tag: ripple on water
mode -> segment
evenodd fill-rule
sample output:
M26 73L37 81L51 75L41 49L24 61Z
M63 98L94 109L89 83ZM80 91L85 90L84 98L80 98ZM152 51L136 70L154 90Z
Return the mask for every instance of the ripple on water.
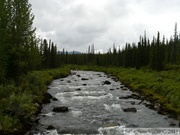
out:
M114 104L110 105L104 104L105 110L110 112L121 111L122 110L120 104Z
M98 130L99 134L104 135L124 135L124 130L125 126L114 126L110 127L100 127Z
M58 80L52 83L48 90L54 97L59 100L55 102L53 101L49 104L43 106L42 114L41 112L40 117L40 123L33 128L39 130L40 133L35 135L58 135L58 133L83 133L88 134L92 133L121 135L147 135L152 134L148 132L143 132L139 133L138 131L135 132L130 130L126 132L127 127L145 127L169 127L169 122L174 121L171 119L163 119L166 117L157 114L154 110L150 110L142 104L137 104L141 100L133 99L126 99L128 100L119 99L119 97L125 97L130 95L133 93L130 91L124 91L119 87L123 84L116 83L111 80L104 74L100 73L101 77L93 75L98 73L86 71L85 72L79 71L75 71L76 74L81 76L79 79L76 75L72 77L70 76L66 78ZM69 108L69 112L65 113L54 113L50 110L56 106L66 106ZM132 107L132 106L139 110L135 113L127 113L121 110L123 108ZM101 84L106 80L112 81L112 84L107 86ZM90 79L84 82L88 85L84 86L81 85L85 83L80 79L82 78L91 78L92 76L93 80ZM58 130L47 130L48 125L53 125ZM71 79L71 84L66 82ZM130 104L135 101L134 105ZM158 135L164 135L163 133L161 134L155 134ZM115 90L118 86L119 90ZM114 89L111 92L110 89ZM178 125L175 120L176 125ZM76 90L79 89L79 91Z
M50 113L42 114L40 115L52 117L53 116L53 112L48 112Z
M87 101L85 102L89 101L93 102L97 100L108 99L112 99L113 97L114 96L110 93L104 94L104 92L86 92L88 91L82 92L78 92L74 91L76 92L69 92L61 93L57 93L55 96L59 101L63 103L67 103L73 101Z
M78 117L82 115L82 112L78 110L72 110L71 112L73 117Z
M42 133L34 134L35 135L59 135L57 131L58 130L48 130Z

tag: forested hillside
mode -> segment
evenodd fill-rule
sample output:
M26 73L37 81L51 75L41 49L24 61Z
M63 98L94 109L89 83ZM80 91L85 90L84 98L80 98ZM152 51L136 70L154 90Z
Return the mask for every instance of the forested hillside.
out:
M61 51L57 50L57 45L50 40L46 39L40 39L36 37L36 30L33 26L34 15L31 12L31 4L29 4L28 0L0 0L0 130L2 134L9 133L13 133L18 130L23 128L22 123L29 121L30 116L36 113L38 108L36 103L42 103L42 96L46 91L46 85L50 83L54 78L63 77L69 74L70 68L63 68L63 66L68 64L79 65L90 65L108 67L112 66L117 67L133 68L140 69L145 68L160 72L160 71L172 69L177 71L179 74L180 56L180 39L178 34L177 24L175 24L174 33L172 37L166 38L158 32L151 42L146 35L146 31L140 38L138 43L127 43L123 49L117 49L115 45L106 53L95 53L94 45L88 47L87 52L79 54L73 53L69 53L64 49ZM60 67L61 67L58 71L56 68ZM178 79L176 83L180 83ZM55 70L47 70L49 69L53 69ZM42 71L36 71L38 70L44 70Z
M174 32L173 36L169 39L165 39L165 36L159 34L161 33L157 31L157 36L154 36L152 42L146 36L146 32L140 38L138 43L127 43L123 49L119 49L114 45L106 54L95 53L94 45L88 47L87 53L77 54L73 53L69 54L64 48L61 52L57 50L57 45L50 40L44 39L39 39L36 37L35 30L32 25L33 23L34 16L31 12L31 6L27 0L23 1L19 0L17 1L5 0L1 0L0 15L1 19L0 22L0 38L1 36L0 45L0 64L0 82L3 83L10 79L18 82L21 75L25 74L29 71L40 69L55 68L61 65L66 64L78 64L85 65L89 64L103 66L113 66L134 67L138 69L142 67L147 66L154 70L160 71L164 69L167 64L171 64L175 65L180 63L180 41L177 30L177 24L175 24Z
M140 69L141 67L145 67L145 66L157 71L161 71L164 70L167 65L178 65L180 62L180 40L177 33L177 24L175 24L174 36L169 39L165 39L164 35L162 42L160 39L160 32L158 32L156 38L155 35L152 41L150 41L147 36L146 38L146 33L144 33L144 36L140 36L140 39L138 43L126 43L125 47L122 49L115 49L117 48L114 44L113 48L110 48L108 52L104 54L96 53L95 55L94 50L93 51L94 46L88 48L92 48L93 49L88 49L88 53L83 54L79 55L70 55L66 57L65 57L64 61L67 63L78 64L89 64L103 66L112 66L121 67L119 66L128 67L133 67L137 69Z

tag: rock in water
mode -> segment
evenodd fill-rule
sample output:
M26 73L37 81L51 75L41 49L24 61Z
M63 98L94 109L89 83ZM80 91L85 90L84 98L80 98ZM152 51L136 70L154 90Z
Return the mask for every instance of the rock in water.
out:
M84 78L80 79L85 81L86 80L90 80L87 78Z
M71 83L70 79L69 81L68 79L67 83Z
M80 91L82 89L78 88L77 87L76 91Z
M55 127L51 125L47 127L47 130L51 130L55 129Z
M77 77L81 77L81 75L77 75Z
M58 99L54 97L52 100L54 101L58 101Z
M122 108L124 112L137 112L137 109L135 108Z
M111 82L107 80L103 83L106 85L110 85L111 83Z
M57 107L53 108L53 110L51 111L56 112L68 112L69 111L68 107L63 106L61 107Z
M52 95L46 92L46 93L43 94L43 98L42 103L45 104L50 103L50 99L54 98L52 96Z

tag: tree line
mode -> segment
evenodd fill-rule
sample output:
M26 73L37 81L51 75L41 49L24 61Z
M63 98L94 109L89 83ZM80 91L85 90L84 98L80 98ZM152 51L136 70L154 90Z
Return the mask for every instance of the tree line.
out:
M87 64L102 66L115 66L119 67L120 66L127 67L132 67L138 69L145 66L157 71L161 71L165 69L165 65L170 64L168 65L173 65L180 64L180 41L177 30L177 23L175 23L174 35L169 38L171 39L165 39L165 35L161 41L160 32L158 32L156 37L154 36L151 42L147 37L145 32L143 36L140 36L139 42L137 44L135 43L129 44L131 43L126 43L125 47L122 49L117 49L117 48L114 43L113 48L110 48L108 52L103 54L99 53L94 53L94 44L88 48L88 53L82 54L77 56L72 54L73 55L68 56L70 60L71 59L75 59L77 60L72 63L71 62L68 64L84 64L89 65Z
M53 42L45 40L42 40L36 37L35 30L32 25L33 25L34 16L31 12L32 8L30 3L26 0L1 0L0 3L0 84L7 83L9 80L17 82L17 85L20 81L20 76L26 74L30 71L50 68L54 68L58 67L60 62L58 62L57 49Z
M141 35L138 43L127 43L123 49L117 49L114 44L112 49L111 47L108 52L103 54L99 53L95 53L94 44L88 47L87 53L76 54L74 53L70 54L63 49L63 51L57 51L57 45L50 40L37 38L35 32L36 29L32 27L34 16L31 12L32 8L28 1L29 0L1 0L0 3L0 83L2 84L8 82L8 80L12 80L16 82L20 82L20 76L26 74L30 71L35 70L54 68L61 66L65 64L93 65L104 66L114 66L133 67L137 69L142 68L140 67L148 66L154 70L160 71L163 70L166 64L180 64L180 41L177 30L177 24L175 24L174 34L175 35L168 40L164 36L162 42L160 39L160 32L157 33L157 36L154 36L151 42L146 36L145 32L143 37Z

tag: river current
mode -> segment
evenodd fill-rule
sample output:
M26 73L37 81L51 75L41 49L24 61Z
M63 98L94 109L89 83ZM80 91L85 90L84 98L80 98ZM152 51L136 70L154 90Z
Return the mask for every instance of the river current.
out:
M70 134L91 134L130 135L152 135L150 134L162 135L171 133L179 135L180 134L179 125L179 121L170 118L166 115L161 115L157 113L157 111L148 108L144 105L150 103L147 101L143 101L143 102L139 99L128 98L126 99L121 97L131 96L133 92L123 86L123 84L115 79L106 74L101 72L87 71L71 71L71 75L65 78L61 78L53 81L48 87L48 92L57 100L51 100L51 103L43 105L41 112L38 116L39 122L33 126L31 134L36 135L47 135ZM65 106L69 110L66 112L54 112L52 108ZM135 111L124 111L125 108L135 108ZM108 84L104 83L106 82L111 82Z

